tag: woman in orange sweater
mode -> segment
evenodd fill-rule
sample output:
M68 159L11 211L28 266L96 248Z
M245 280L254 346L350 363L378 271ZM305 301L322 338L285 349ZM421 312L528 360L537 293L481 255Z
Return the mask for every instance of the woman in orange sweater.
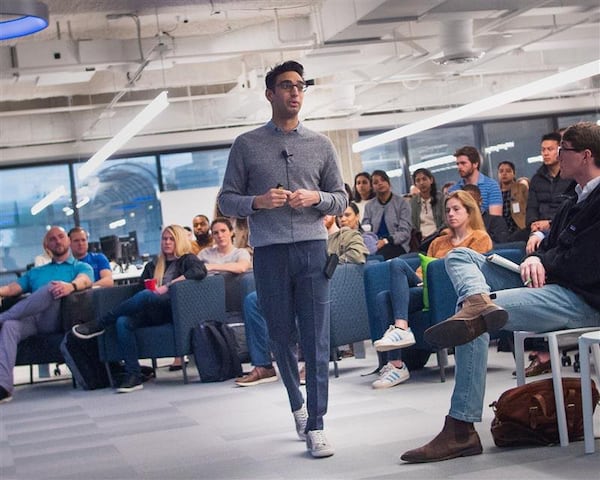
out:
M384 365L379 372L379 378L372 383L373 388L388 388L406 381L410 376L406 365L402 362L399 349L409 347L415 343L414 335L408 325L409 297L409 289L422 283L422 272L420 267L415 272L402 258L393 258L390 265L391 280L390 284L394 321L392 325L371 325L372 338L376 339L374 345L377 351L381 353L380 364ZM468 192L457 190L449 195L445 201L445 213L447 229L429 245L427 256L437 258L444 258L453 248L466 247L484 253L492 249L492 241L485 229L479 207ZM390 319L380 319L386 322Z

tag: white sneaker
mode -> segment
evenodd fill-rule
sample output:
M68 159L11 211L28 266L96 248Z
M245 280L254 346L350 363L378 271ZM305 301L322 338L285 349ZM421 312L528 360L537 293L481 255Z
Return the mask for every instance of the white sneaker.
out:
M390 388L404 382L410 378L410 374L405 364L400 368L395 367L392 363L388 362L381 370L379 374L379 378L372 383L372 387L375 389L381 389Z
M313 457L318 458L328 457L334 455L334 450L332 446L328 441L325 435L323 430L313 430L308 432L306 440L307 449L308 449Z
M305 432L307 424L308 419L308 415L305 403L301 408L293 412L295 423L296 430L299 438L304 441L308 438Z
M382 338L374 342L374 346L377 351L381 352L408 347L415 344L415 339L410 327L406 330L402 329L402 328L391 325L385 333Z

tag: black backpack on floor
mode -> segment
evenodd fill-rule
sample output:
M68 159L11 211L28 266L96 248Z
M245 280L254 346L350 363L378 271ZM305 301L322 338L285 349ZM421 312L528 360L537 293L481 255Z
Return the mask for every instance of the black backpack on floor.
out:
M207 321L194 328L192 335L192 342L195 361L197 367L201 382L218 382L237 377L242 376L242 369L240 360L238 354L238 347L235 336L232 329L226 323L213 321Z
M91 390L108 387L110 384L107 372L105 366L100 360L97 340L87 340L81 339L74 335L72 331L68 331L61 342L60 349L63 355L66 364L70 370L77 385L85 390Z

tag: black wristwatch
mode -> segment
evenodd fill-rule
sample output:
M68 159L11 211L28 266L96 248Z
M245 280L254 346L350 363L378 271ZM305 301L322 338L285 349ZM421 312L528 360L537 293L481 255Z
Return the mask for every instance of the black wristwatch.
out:
M71 284L74 288L74 291L77 292L78 290L78 288L75 282L73 282L75 281L71 282Z

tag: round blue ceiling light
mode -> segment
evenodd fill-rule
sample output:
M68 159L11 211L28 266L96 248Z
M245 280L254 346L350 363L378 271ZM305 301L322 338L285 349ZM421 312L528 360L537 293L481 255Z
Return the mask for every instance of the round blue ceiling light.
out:
M45 29L48 25L48 7L42 2L34 0L2 0L0 3L0 40L6 40L18 37L29 35Z

